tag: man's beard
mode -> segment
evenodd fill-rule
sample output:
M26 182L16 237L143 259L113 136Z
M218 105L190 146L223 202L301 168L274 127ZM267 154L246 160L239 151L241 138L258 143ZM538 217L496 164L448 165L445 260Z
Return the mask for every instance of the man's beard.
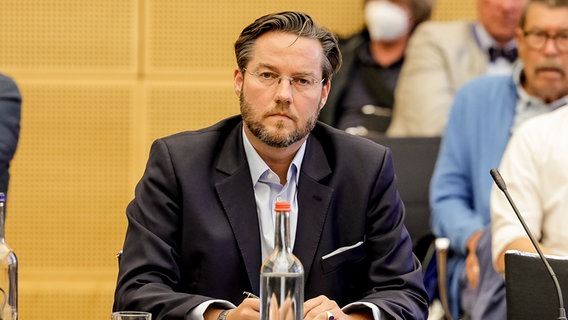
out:
M312 131L316 124L320 110L318 107L315 113L309 118L304 126L296 130L285 136L277 133L271 134L264 124L259 120L254 120L254 113L251 106L246 100L241 92L239 99L240 103L241 113L243 121L253 135L269 146L279 148L285 148L303 139ZM278 104L271 112L275 112L280 110L285 111L288 107L282 104ZM277 123L277 129L283 128L283 124ZM297 120L295 117L293 120Z
M564 80L561 87L545 85L535 86L532 87L532 94L537 96L541 99L546 103L550 103L559 99L566 95L568 92L567 88L564 85ZM566 74L561 64L557 61L553 59L545 59L536 65L534 70L536 75L542 71L554 71L558 73L565 80Z

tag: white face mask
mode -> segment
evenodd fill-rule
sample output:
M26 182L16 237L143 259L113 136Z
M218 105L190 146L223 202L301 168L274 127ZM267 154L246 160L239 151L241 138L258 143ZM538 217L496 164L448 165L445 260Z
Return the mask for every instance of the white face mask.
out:
M405 35L409 29L409 18L405 10L395 4L385 0L378 1L370 1L365 4L365 18L368 31L372 40L378 41L382 40L383 41L395 40Z

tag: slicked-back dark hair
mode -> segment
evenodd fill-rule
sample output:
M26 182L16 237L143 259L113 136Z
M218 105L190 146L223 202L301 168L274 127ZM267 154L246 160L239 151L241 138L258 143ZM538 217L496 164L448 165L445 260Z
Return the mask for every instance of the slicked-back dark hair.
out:
M318 40L323 48L324 58L322 62L322 76L325 82L330 81L341 65L342 59L336 35L324 27L317 25L310 16L304 13L295 11L286 11L270 14L260 17L251 24L244 28L234 45L237 64L242 71L250 61L256 39L265 33L272 31L284 32L294 34L300 37L305 37Z

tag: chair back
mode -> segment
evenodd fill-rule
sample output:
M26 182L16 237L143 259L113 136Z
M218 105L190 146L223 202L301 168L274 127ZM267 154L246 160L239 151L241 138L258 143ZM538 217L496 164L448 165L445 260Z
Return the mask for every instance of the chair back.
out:
M553 281L544 264L537 254L518 251L507 251L505 255L505 277L507 308L507 319L512 320L557 319L559 315L559 306L557 294ZM547 256L547 260L554 271L562 289L564 305L568 305L568 257L551 256Z
M440 137L398 137L376 136L372 138L372 140L391 149L393 156L395 171L398 183L398 189L405 206L406 211L405 222L407 228L413 241L414 251L421 262L423 260L434 239L430 224L429 186L434 167L437 157L440 141Z

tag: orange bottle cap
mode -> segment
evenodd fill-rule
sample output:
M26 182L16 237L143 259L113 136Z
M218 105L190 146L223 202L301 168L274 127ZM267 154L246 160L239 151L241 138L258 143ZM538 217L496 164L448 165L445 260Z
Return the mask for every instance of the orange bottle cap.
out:
M290 203L288 202L276 202L275 209L275 211L280 212L288 212L291 210Z

